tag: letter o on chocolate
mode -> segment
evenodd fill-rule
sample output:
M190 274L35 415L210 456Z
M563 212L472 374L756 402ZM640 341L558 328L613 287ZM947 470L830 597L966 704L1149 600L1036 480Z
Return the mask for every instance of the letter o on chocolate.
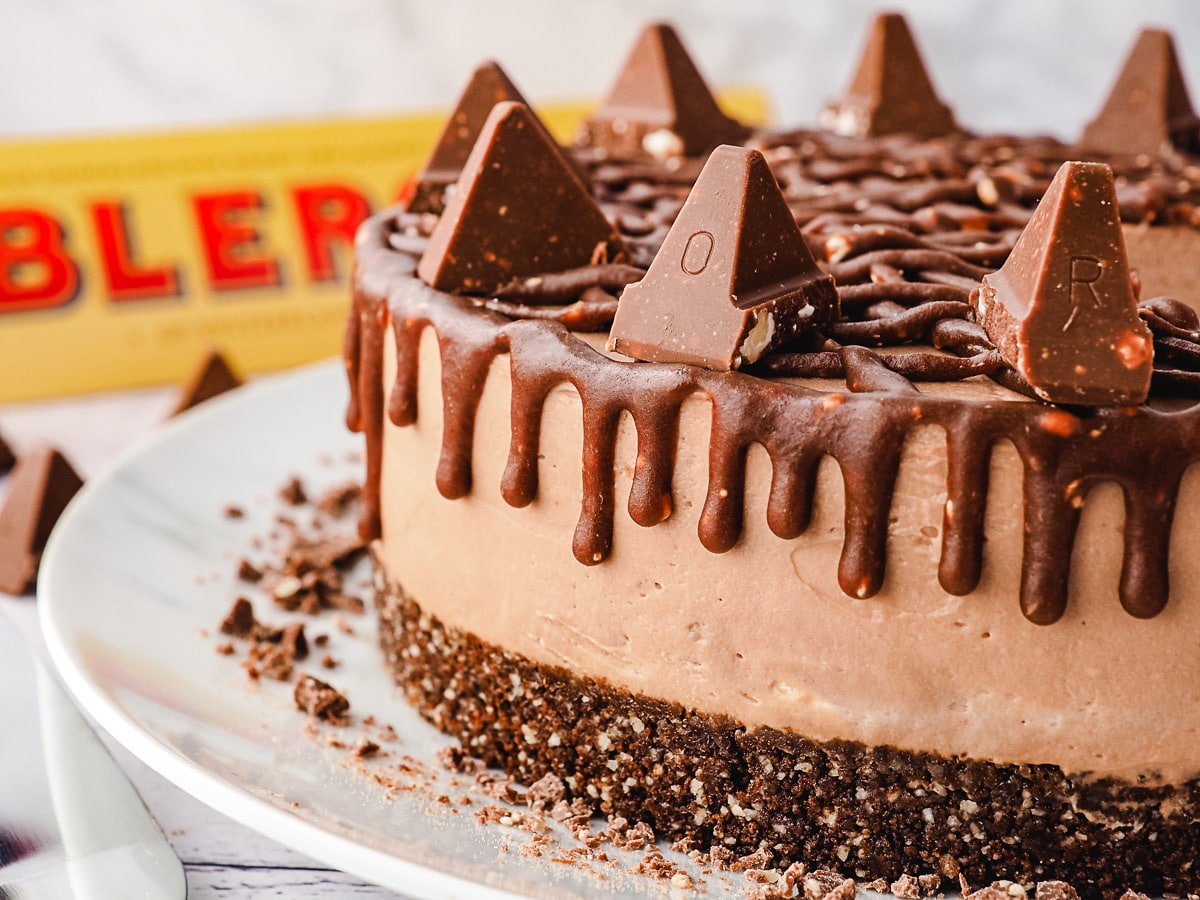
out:
M715 244L712 234L706 231L699 231L692 234L688 240L681 261L681 268L686 274L697 275L703 272L707 266Z

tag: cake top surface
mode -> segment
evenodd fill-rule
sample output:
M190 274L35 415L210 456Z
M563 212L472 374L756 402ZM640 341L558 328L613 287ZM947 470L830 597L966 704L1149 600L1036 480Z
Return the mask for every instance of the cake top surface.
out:
M1066 568L1083 494L1101 480L1120 483L1129 501L1120 601L1133 616L1154 616L1166 602L1170 510L1184 470L1198 455L1191 436L1200 419L1192 400L1200 389L1200 340L1194 311L1178 298L1138 297L1137 273L1126 260L1121 227L1195 229L1200 201L1200 161L1177 143L1151 154L1091 153L1088 164L1073 162L1079 149L1050 138L970 134L949 124L931 137L917 132L844 135L821 129L759 130L735 147L689 155L679 151L687 127L708 122L704 145L723 141L705 102L672 103L670 90L656 88L638 103L603 107L569 152L553 144L523 107L505 104L505 115L539 138L530 174L514 161L496 165L497 129L485 127L440 218L422 210L394 210L373 246L359 245L359 294L389 297L398 344L415 341L426 325L455 339L455 356L444 360L443 383L451 413L437 487L449 498L470 492L471 421L487 366L499 353L509 353L514 374L513 446L535 448L511 460L503 494L519 506L536 495L536 451L541 402L551 385L568 381L580 391L587 413L584 499L573 551L581 564L600 564L611 550L611 456L617 419L628 410L644 443L629 508L634 520L651 525L669 514L674 425L682 398L700 392L713 401L712 477L700 525L700 543L716 553L733 547L741 530L740 459L754 442L768 449L779 484L767 513L772 530L785 539L803 532L812 504L805 489L821 456L835 456L845 476L848 516L838 581L847 595L869 597L882 585L890 499L905 435L920 424L944 428L954 464L939 580L951 594L969 593L979 581L987 456L996 440L1012 440L1027 465L1026 554L1021 603L1027 618L1045 625L1066 609ZM529 256L487 249L499 234L519 243L520 192L542 190L547 179L578 201L570 213L531 217L552 236L568 221L596 223L566 258L521 269ZM654 25L630 58L639 79L698 88L673 32ZM896 59L920 60L908 31L885 17L873 32L863 63L887 72ZM504 279L440 281L441 262L492 254ZM387 411L397 425L415 418L415 372L401 368ZM615 360L603 366L591 343L570 339L571 332L608 332L612 349L650 362ZM447 251L448 223L472 217L476 239ZM503 201L474 202L484 180ZM1171 77L1159 80L1162 96L1178 96ZM362 428L363 403L356 397L350 419ZM935 388L959 381L969 392ZM832 281L837 299L820 291Z

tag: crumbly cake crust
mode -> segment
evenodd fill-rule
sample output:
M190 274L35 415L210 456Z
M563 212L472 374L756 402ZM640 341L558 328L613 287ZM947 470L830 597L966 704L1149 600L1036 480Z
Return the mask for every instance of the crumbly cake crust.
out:
M693 712L503 650L430 617L376 562L375 601L387 667L408 698L432 724L457 739L473 755L527 785L552 772L564 779L571 797L590 798L601 812L648 823L659 835L747 855L765 847L776 866L801 861L811 866L829 866L863 879L937 875L979 886L1001 878L1026 884L1056 878L1070 883L1085 897L1115 898L1126 890L1181 895L1200 889L1195 863L1200 854L1200 780L1177 786L1149 786L1071 776L1053 766L1003 765L842 741L822 743L770 728L746 729L730 719Z

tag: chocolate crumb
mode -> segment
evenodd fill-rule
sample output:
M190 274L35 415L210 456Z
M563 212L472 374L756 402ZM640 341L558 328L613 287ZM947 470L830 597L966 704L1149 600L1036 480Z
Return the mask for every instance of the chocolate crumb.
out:
M366 608L363 599L344 592L342 570L354 562L366 547L357 536L343 533L307 535L298 533L296 523L289 522L285 525L291 532L290 543L282 553L283 559L269 590L278 605L289 611L298 611L308 615L316 615L326 608L359 615Z
M657 880L666 880L672 877L677 870L674 864L664 858L661 851L656 847L652 847L633 871L638 874L647 875Z
M251 602L246 597L238 597L220 625L219 630L223 634L239 638L249 638L253 636L259 627L254 615Z
M308 497L301 479L297 476L293 476L289 480L280 490L279 495L282 500L289 505L294 506L299 506L308 502Z
M849 900L854 897L857 891L857 886L853 879L848 879L839 873L826 869L817 869L803 878L802 886L804 897L808 900Z
M360 614L365 611L365 604L361 597L353 595L336 592L327 594L324 599L326 607L356 614Z
M727 848L715 845L710 848L708 855L710 863L715 871L732 871L733 867L734 853Z
M1037 883L1035 890L1035 900L1079 900L1079 896L1076 890L1066 882L1058 881L1046 881Z
M280 647L296 661L300 661L306 658L308 654L308 646L304 633L304 625L299 622L283 627L279 640Z
M323 493L315 502L315 506L318 511L333 518L340 518L346 515L355 508L361 499L361 485L352 482L331 489Z
M960 866L959 862L955 857L948 855L941 855L938 860L938 867L941 874L944 878L952 880L960 877Z
M245 511L241 506L234 504L228 504L223 511L225 518L233 520L241 519L245 517Z
M889 886L891 891L899 900L918 900L921 896L921 890L918 880L909 874L903 874Z
M326 669L334 669L340 664L335 658L327 654L322 657L320 662L321 666Z
M226 642L218 645L217 644L216 651L219 655L228 656L235 654L235 646L230 642Z
M250 560L243 558L239 560L236 576L239 580L249 583L257 583L263 578L263 571L248 561Z
M771 851L765 846L761 846L752 853L736 859L728 865L729 871L744 871L751 868L764 869L769 867L772 857Z
M594 811L590 803L582 798L576 798L569 802L564 799L557 800L550 812L550 817L556 821L561 822L574 829L580 826L585 826L592 816Z
M484 767L482 762L468 753L464 748L456 746L441 748L435 755L436 760L444 769L462 774L475 774L481 771Z
M744 874L746 879L756 884L767 885L777 884L780 879L780 874L777 870L771 869L766 870L754 869L747 869Z
M377 737L383 741L391 743L397 743L400 739L394 727L389 723L380 727Z
M655 840L655 834L648 824L644 822L639 822L630 827L625 827L629 824L622 818L618 819L610 817L609 839L618 849L629 850L638 850L653 844ZM616 821L622 822L621 827L613 827Z
M484 773L477 776L476 783L485 794L496 799L512 804L520 801L521 796L514 786L514 782L510 779L496 776L492 773Z
M293 696L297 708L310 715L334 725L342 726L348 723L349 703L345 696L328 684L307 674L302 674L297 681Z
M481 824L502 824L507 818L511 824L511 819L507 811L500 807L493 804L489 804L478 809L475 813L476 820Z
M247 662L255 665L259 675L267 677L280 681L290 681L294 670L295 656L290 647L265 641L253 643L248 653Z
M380 752L380 745L365 737L363 737L355 744L353 754L356 759L363 759L375 756Z
M689 855L695 853L698 858L700 855L695 845L694 837L690 835L686 835L675 840L669 845L669 849L675 852L683 853Z
M672 889L684 891L695 891L695 885L690 875L682 871L676 871L670 878L670 882Z
M1009 893L1006 882L997 882L981 888L975 891L963 894L963 900L1014 900L1013 895ZM1023 891L1021 896L1024 896Z
M526 792L525 799L530 809L535 812L542 812L548 807L553 807L564 799L566 789L562 780L556 774L548 773L531 785Z

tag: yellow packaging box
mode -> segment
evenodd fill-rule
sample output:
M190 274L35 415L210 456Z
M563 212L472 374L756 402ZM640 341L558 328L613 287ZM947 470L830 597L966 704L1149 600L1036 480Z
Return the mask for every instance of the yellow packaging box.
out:
M182 380L209 348L219 348L240 372L250 373L289 366L337 354L347 305L353 233L363 217L396 201L425 160L445 121L441 114L44 141L12 141L0 146L0 402ZM567 139L590 106L539 107L539 113L560 139ZM766 108L760 94L748 90L722 96L726 106L748 121L762 122Z

